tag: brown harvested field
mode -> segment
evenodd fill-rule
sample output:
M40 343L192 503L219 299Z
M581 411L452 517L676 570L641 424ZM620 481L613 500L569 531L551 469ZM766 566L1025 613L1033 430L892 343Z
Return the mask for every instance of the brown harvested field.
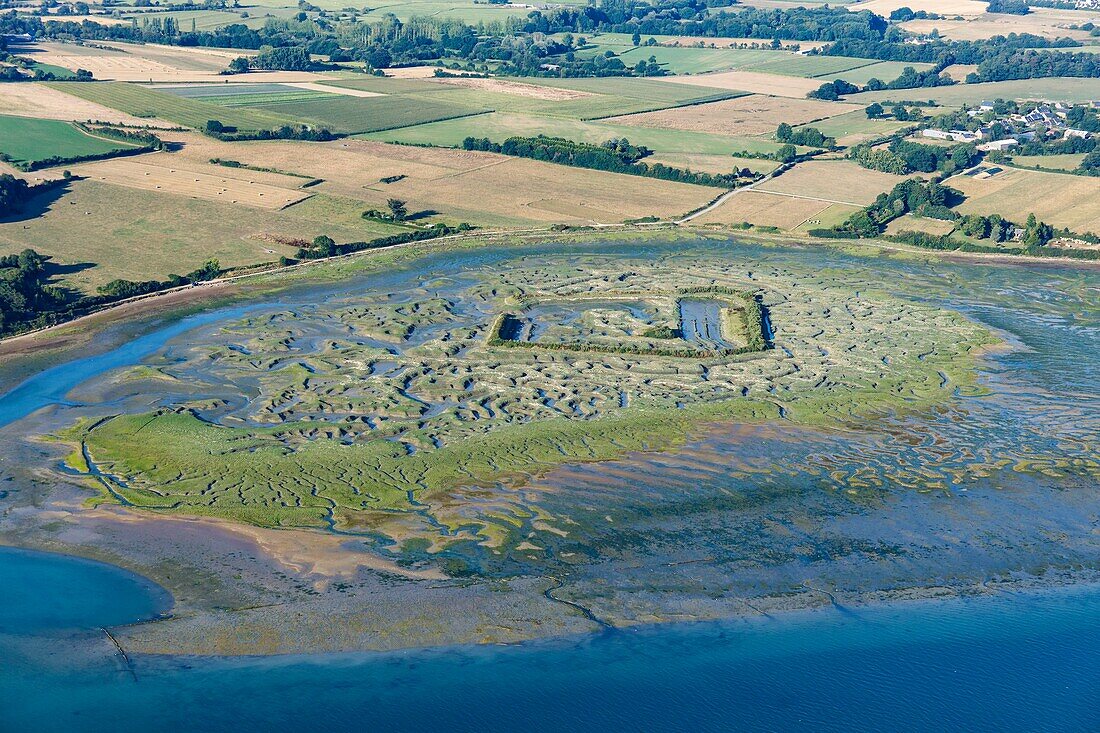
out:
M528 225L534 223L615 223L644 216L675 217L707 203L719 193L718 189L571 167L489 153L393 145L363 140L348 139L324 143L277 142L247 143L225 143L197 135L176 133L173 138L186 143L176 155L202 165L214 157L323 178L324 182L307 190L355 199L375 208L393 196L407 201L410 212L434 211L450 222L466 221L483 226ZM386 185L379 179L394 176L406 177Z
M729 100L610 118L612 122L640 127L672 129L725 135L748 136L774 133L779 123L786 122L794 126L808 123L859 109L857 106L807 99L794 99L755 94Z
M17 252L28 247L53 257L56 264L68 266L60 281L86 293L113 279L147 280L191 271L213 256L223 267L274 261L282 255L293 256L297 248L293 239L309 240L322 233L341 241L358 241L394 233L400 230L360 219L361 203L317 195L285 210L274 211L153 191L120 187L96 180L74 180L63 194L39 196L22 219L0 221L0 252Z
M821 215L831 204L823 201L764 193L752 189L734 194L720 206L693 221L699 224L717 223L737 225L745 221L757 226L772 226L787 230L793 230L807 220Z
M987 6L986 0L868 0L845 6L851 11L856 12L863 10L869 10L885 17L895 10L901 7L908 7L915 11L921 10L950 17L955 15L970 16L977 16L985 13Z
M492 78L484 78L434 77L427 80L437 83L479 90L489 92L500 93L551 101L566 101L594 96L589 92L544 86Z
M131 44L119 42L103 42L94 47L60 43L46 42L36 44L27 55L37 61L73 69L82 68L91 71L97 80L145 82L225 81L220 74L234 57L251 53L225 49L181 48L148 44ZM257 72L238 77L253 82L307 82L324 80L326 76L309 72L278 72Z
M654 77L655 80L710 87L719 89L743 91L752 93L804 99L809 92L815 90L823 83L819 80L761 72L741 71L729 71L706 74Z
M889 191L906 177L866 169L851 161L843 160L812 160L797 165L782 175L758 186L757 190L815 199L831 202L864 206L872 203L878 194Z
M1020 169L1007 169L985 180L963 175L953 177L944 183L964 193L966 200L955 208L962 213L999 214L1017 223L1023 223L1029 213L1035 213L1038 218L1057 227L1068 227L1071 231L1100 233L1100 179L1088 177Z
M907 214L890 222L886 229L886 234L893 235L906 231L925 233L934 236L941 236L951 233L956 225L952 222L938 219L922 217Z
M296 189L304 180L286 176L288 186L277 186L256 180L261 175L271 178L272 174L255 174L246 170L228 168L208 164L205 171L190 170L195 166L177 167L173 164L176 158L172 153L155 153L136 158L121 158L71 166L70 170L76 175L122 187L163 192L176 195L271 210L281 209L310 195L308 190Z
M978 68L976 64L953 64L944 69L942 73L959 83L963 83L970 73L977 73Z
M414 66L410 67L385 69L385 77L408 79L420 79L433 78L435 72L438 67L432 66Z
M925 34L937 29L943 37L953 40L980 40L999 35L1028 33L1049 38L1068 37L1078 40L1087 40L1090 36L1088 31L1068 28L1072 25L1079 25L1089 22L1100 23L1100 12L1033 8L1026 16L1003 14L984 14L968 20L913 20L902 24L903 28L912 32Z
M0 85L0 108L5 114L50 119L81 121L95 120L139 126L154 127L173 127L173 123L152 119L135 117L93 102L88 101L38 83L8 83Z

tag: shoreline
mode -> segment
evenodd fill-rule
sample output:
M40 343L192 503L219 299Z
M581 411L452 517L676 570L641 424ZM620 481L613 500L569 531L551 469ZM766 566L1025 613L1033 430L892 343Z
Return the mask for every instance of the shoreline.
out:
M467 244L482 240L491 245L494 238L524 240L546 236L549 240L572 239L595 239L602 236L627 234L644 237L675 232L682 236L708 238L716 235L766 245L823 246L845 251L860 250L873 257L874 251L926 255L938 261L1030 266L1045 265L1055 268L1071 267L1086 270L1100 269L1100 261L1069 258L934 250L875 239L825 239L781 233L773 234L731 228L724 225L684 225L679 222L655 222L644 224L603 225L557 231L550 228L483 231L448 235L434 239L408 242L282 266L266 267L237 275L172 288L125 299L57 324L0 338L0 366L4 360L67 347L73 341L90 338L91 334L67 333L67 329L79 329L86 325L107 328L130 315L139 318L174 315L174 310L190 307L204 308L216 303L219 296L234 297L233 285L250 285L247 281L265 278L278 278L319 267L352 261L364 257L415 248L427 249L429 253L444 249L447 243Z

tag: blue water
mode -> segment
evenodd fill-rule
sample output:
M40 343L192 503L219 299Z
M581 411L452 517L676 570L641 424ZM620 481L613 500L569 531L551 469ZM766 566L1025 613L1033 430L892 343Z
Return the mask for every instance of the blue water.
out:
M133 339L114 349L95 355L66 362L39 372L24 381L2 396L0 400L0 427L10 424L47 405L70 404L65 397L75 386L92 377L110 370L134 364L158 350L168 341L192 329L208 324L242 315L257 306L253 305L218 309L190 316Z
M156 616L170 607L171 597L157 586L140 577L111 565L67 556L0 547L0 634L31 635L74 629L84 629L132 623Z
M256 730L505 732L510 731L900 731L1095 731L1100 729L1100 589L1093 588L885 606L869 610L804 612L766 620L666 626L515 646L469 647L397 653L230 659L132 657L128 663L111 663L109 650L99 662L42 666L19 657L0 667L0 731L227 731ZM147 611L158 596L141 583L119 588L121 571L106 572L97 563L5 552L0 562L43 574L24 578L29 588L60 598L58 580L82 592L103 582L102 593L120 602L107 613ZM44 605L26 593L7 599L19 614ZM63 642L46 634L35 645L46 655ZM89 627L104 622L104 609L87 607ZM70 624L76 598L65 600L64 624ZM0 659L9 642L0 635Z

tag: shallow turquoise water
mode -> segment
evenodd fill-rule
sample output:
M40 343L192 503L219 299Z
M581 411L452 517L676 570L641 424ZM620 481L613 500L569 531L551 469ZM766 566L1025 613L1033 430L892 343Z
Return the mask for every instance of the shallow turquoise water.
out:
M867 610L836 609L747 622L667 626L507 647L457 648L386 654L323 655L269 659L133 658L129 666L106 648L98 656L74 651L101 643L101 636L63 636L45 628L37 640L0 638L0 731L211 731L269 730L494 732L499 731L871 731L1096 731L1100 725L1100 588L894 605ZM4 566L45 572L26 587L49 592L59 578L116 598L114 613L148 612L158 596L130 576L129 591L117 585L123 573L104 574L102 566L50 556L4 553ZM8 600L18 613L42 607L27 593ZM104 623L103 610L88 608L88 627ZM51 663L28 662L28 651L51 658Z

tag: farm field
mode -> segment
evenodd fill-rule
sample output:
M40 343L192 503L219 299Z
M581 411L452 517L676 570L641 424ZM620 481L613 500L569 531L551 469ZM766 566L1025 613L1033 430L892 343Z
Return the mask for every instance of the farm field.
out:
M481 226L523 226L538 222L611 223L648 216L677 217L712 200L719 193L718 189L571 167L487 153L446 149L388 145L374 141L347 139L326 143L305 143L285 141L257 143L224 143L197 135L176 135L187 142L179 153L179 167L201 165L213 157L324 178L324 182L310 187L307 191L361 201L364 208L383 207L390 196L408 201L409 213L419 214L421 221L467 222ZM395 176L406 178L386 185L380 179Z
M869 66L875 63L873 60L853 57L784 54L784 57L753 65L746 70L812 78L835 77L851 70Z
M979 40L998 35L1021 34L1026 33L1054 39L1067 37L1086 42L1092 39L1087 30L1072 29L1068 26L1100 21L1100 11L1074 10L1060 10L1035 7L1026 15L998 14L985 14L965 20L914 20L903 23L901 27L913 33L928 34L934 29L939 31L942 36L951 40Z
M900 123L891 119L869 119L862 107L855 110L834 116L815 122L811 126L817 129L827 136L836 138L840 145L849 146L856 144L865 140L889 134L911 123Z
M433 145L445 147L460 147L465 137L487 137L495 142L501 142L511 136L535 136L541 134L595 144L600 144L615 137L627 137L631 142L664 152L692 152L711 155L728 155L738 151L773 152L781 146L777 143L753 138L735 137L657 128L635 127L600 121L594 122L528 115L492 113L362 135L364 139L420 145Z
M925 63L909 62L884 61L862 66L832 74L824 74L817 77L823 81L839 78L858 85L866 85L873 77L884 82L889 82L900 76L906 67L912 67L919 71L926 70L932 68L932 64Z
M753 93L802 99L810 92L818 88L823 83L819 80L751 71L730 71L694 76L658 77L657 79L666 83L674 82L684 85L696 85L745 93Z
M397 128L484 113L490 110L433 98L417 98L397 96L381 96L362 98L336 94L303 99L299 98L282 101L254 101L247 109L274 114L306 122L318 123L336 132L349 133L363 133Z
M301 121L296 118L274 113L257 110L228 108L137 85L118 82L73 83L55 82L48 85L53 88L137 117L155 117L188 127L203 128L208 120L219 120L224 124L244 130L270 129L285 124L292 124Z
M967 199L955 209L961 213L1000 214L1020 224L1032 212L1040 219L1057 227L1068 227L1071 231L1100 233L1100 179L1089 177L1007 168L1003 172L987 179L979 180L974 177L962 175L948 179L945 184L962 192Z
M642 46L635 48L620 49L620 57L626 66L631 66L640 61L654 57L658 63L674 74L695 74L723 70L741 69L771 62L792 61L800 57L786 51L758 49L705 48L660 46Z
M123 187L93 179L72 182L67 193L55 200L43 196L35 207L45 207L38 218L0 221L0 249L14 253L29 247L54 258L55 264L66 266L60 281L74 289L93 294L96 287L117 278L136 280L160 279L173 272L181 274L201 266L206 259L216 258L223 267L269 262L283 255L292 256L298 246L277 241L310 240L323 232L343 242L369 239L401 230L344 215L336 219L332 213L348 208L322 202L277 211L194 198L164 192Z
M832 204L826 201L767 193L755 189L737 193L729 198L718 207L694 220L697 224L717 224L736 225L747 222L755 226L768 227L775 227L782 230L794 230L808 220L819 218Z
M1073 154L1033 156L1015 155L1011 157L1011 162L1015 165L1026 168L1036 168L1057 169L1071 171L1079 168L1086 154L1085 153Z
M740 96L744 92L668 83L642 78L570 79L529 78L515 79L467 80L387 79L367 78L324 82L323 86L334 86L406 97L413 106L422 103L445 103L464 106L468 108L588 120L720 100Z
M890 190L905 177L866 169L849 160L811 160L797 165L782 175L757 186L756 190L833 202L864 206L872 203L877 195Z
M863 207L845 204L830 204L829 206L813 215L796 227L793 231L805 233L813 229L828 228L839 225Z
M58 90L41 83L24 83L0 84L0 106L6 114L38 118L77 121L88 121L95 120L139 126L161 127L172 126L169 122L152 118L139 118L112 108L60 91L72 87L63 85Z
M56 120L0 115L0 152L15 162L29 163L55 157L75 157L104 154L136 147L132 144L102 138L89 135L68 122Z
M867 0L851 4L847 6L850 11L857 12L863 10L869 10L885 17L895 10L901 7L908 7L915 11L923 10L930 13L936 13L948 16L960 15L965 16L978 16L986 13L987 3L982 0L909 0Z
M941 236L949 234L955 229L955 222L926 217L919 217L911 214L907 214L892 221L887 225L886 234L895 235L905 231L918 232L936 236Z
M172 153L155 153L143 157L100 161L71 166L72 173L122 187L164 192L192 198L226 202L230 204L269 210L281 209L308 196L308 190L276 186L260 182L246 170L209 166L207 171L198 171L174 167Z
M865 105L874 101L929 100L945 106L960 106L964 104L973 104L989 99L1040 100L1074 102L1085 102L1100 99L1100 79L1057 77L972 84L960 84L942 87L905 90L886 90L874 92L864 92L844 97L848 102Z
M807 99L800 100L760 95L752 95L739 98L675 109L611 118L610 121L632 126L662 128L723 135L768 135L773 133L781 122L797 125L812 122L858 109L851 105Z

